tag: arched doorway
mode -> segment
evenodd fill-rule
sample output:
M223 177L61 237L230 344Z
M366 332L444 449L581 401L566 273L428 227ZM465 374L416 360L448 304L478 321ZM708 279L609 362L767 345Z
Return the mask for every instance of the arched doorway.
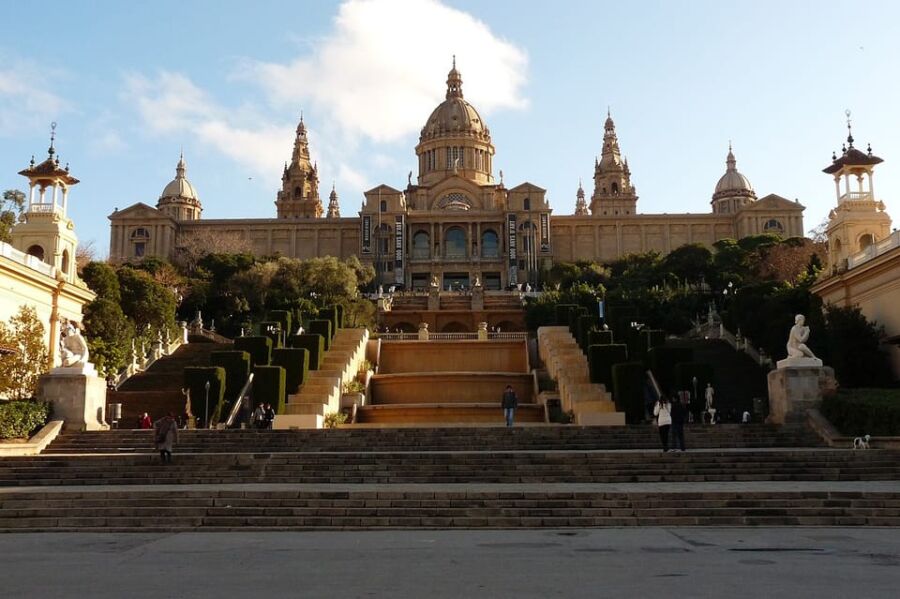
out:
M45 253L43 247L39 245L35 244L27 249L26 254L33 256L39 260L44 261Z
M446 333L460 333L471 332L468 327L464 324L458 321L451 321L443 326L441 332Z

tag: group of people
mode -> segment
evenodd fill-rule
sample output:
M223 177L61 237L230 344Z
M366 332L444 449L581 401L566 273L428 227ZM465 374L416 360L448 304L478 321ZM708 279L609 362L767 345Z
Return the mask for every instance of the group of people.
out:
M252 414L251 421L251 426L256 429L268 430L272 429L276 413L271 404L266 403L258 405Z

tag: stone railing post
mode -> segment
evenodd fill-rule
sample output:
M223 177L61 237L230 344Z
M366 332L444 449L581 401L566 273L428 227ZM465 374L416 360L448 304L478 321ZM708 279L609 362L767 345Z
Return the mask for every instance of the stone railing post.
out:
M418 335L418 340L428 341L430 336L428 329L428 323L423 322L419 324Z

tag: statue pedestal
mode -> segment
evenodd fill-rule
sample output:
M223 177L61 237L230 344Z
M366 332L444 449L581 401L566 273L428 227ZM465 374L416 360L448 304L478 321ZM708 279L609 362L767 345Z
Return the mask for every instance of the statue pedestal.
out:
M42 375L39 380L37 395L39 399L51 403L53 419L64 419L64 428L68 430L108 430L109 426L105 421L106 393L106 382L93 372L93 366L88 364L83 366L52 369L50 373Z
M482 286L477 286L472 288L472 296L471 309L474 310L479 310L479 311L484 309L484 290Z
M778 369L768 373L769 416L767 421L776 424L797 423L806 421L806 414L809 409L820 407L823 391L835 387L833 368L823 367L820 360L808 358L791 358L778 362ZM808 365L799 365L798 361L803 361ZM783 362L791 365L782 366Z
M433 287L429 290L428 301L428 310L433 311L440 310L440 301L439 288Z
M788 368L819 368L823 367L823 361L817 358L801 357L789 357L777 362L775 366L779 369Z

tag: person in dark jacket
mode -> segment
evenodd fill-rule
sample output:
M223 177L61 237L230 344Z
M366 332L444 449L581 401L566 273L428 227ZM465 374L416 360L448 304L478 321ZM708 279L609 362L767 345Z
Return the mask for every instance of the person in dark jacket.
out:
M672 403L671 412L671 424L672 446L673 450L678 449L683 452L685 451L684 425L687 418L688 410L688 406L679 398Z
M511 385L507 385L502 398L502 406L504 413L506 424L507 427L511 427L513 423L515 411L517 407L518 401L515 391Z

